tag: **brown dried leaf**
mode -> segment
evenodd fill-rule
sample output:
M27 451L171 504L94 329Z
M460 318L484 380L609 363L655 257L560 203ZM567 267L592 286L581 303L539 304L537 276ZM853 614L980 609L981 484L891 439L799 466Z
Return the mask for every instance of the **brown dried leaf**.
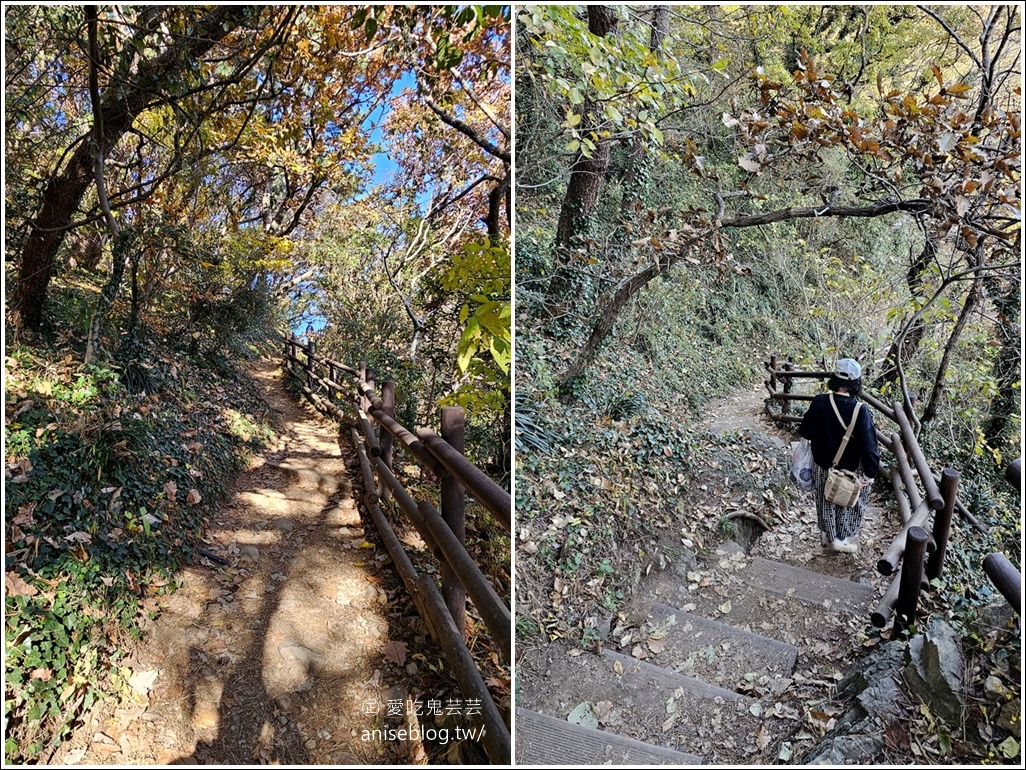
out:
M765 725L760 723L757 728L755 734L754 739L756 747L760 750L764 750L771 740L770 732L766 729Z
M201 496L197 489L191 488L187 496L187 501L190 505L194 505L198 504L201 500Z
M17 515L14 516L13 521L15 523L22 526L31 526L34 522L34 518L33 514L36 504L34 501L23 505L19 507Z
M20 596L34 596L39 593L38 589L24 581L21 576L14 572L7 572L5 575L5 582L7 595L15 597Z
M407 655L407 646L405 642L399 641L388 641L381 647L381 654L388 660L400 665L404 665Z

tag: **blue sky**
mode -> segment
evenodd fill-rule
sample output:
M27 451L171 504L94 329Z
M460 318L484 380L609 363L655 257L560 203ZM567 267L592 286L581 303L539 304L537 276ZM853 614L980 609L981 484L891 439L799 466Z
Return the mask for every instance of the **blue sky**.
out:
M407 88L415 88L416 82L413 73L407 72L393 84L392 88L387 98L367 119L364 123L364 127L372 129L371 134L372 140L376 143L382 143L384 139L380 126L386 119L390 108L390 101ZM373 155L374 169L373 184L382 184L397 167L385 151Z
M412 72L406 72L394 83L386 99L364 120L363 127L370 130L372 141L376 144L385 144L386 138L380 127L387 119L393 98L407 88L415 88L416 81ZM372 159L374 168L372 181L373 185L383 184L397 167L386 151L373 154ZM321 314L315 312L306 314L295 322L292 330L294 334L300 335L305 334L308 324L315 333L323 330L327 319Z

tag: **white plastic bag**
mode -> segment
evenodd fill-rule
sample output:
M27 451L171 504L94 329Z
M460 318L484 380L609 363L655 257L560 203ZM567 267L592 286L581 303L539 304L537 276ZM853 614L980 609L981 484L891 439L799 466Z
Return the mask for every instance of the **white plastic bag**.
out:
M813 459L810 442L807 438L796 442L792 442L792 455L790 479L800 491L811 491L813 487Z

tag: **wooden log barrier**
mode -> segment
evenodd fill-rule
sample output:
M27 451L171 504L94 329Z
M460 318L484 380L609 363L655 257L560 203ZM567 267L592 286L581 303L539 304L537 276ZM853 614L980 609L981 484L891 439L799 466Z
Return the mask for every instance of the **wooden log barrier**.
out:
M895 458L900 476L909 498L911 509L918 508L922 500L913 472L901 440L897 434L891 433L891 451Z
M886 576L894 573L902 559L908 531L913 528L922 528L928 523L932 511L924 500L913 512L908 523L904 526L878 561L877 568L880 573Z
M383 425L379 431L378 440L382 460L390 470L393 466L393 454L394 436ZM395 412L395 381L390 380L384 382L382 386L382 397L383 411L389 418L394 418ZM386 502L389 498L390 491L383 483L379 482L378 493Z
M941 575L943 568L947 545L950 534L951 521L954 510L958 485L959 475L957 471L951 468L945 468L942 473L942 477L940 487L945 503L944 507L936 513L932 531L936 544L936 549L930 555L925 569L927 579L931 581Z
M925 491L926 498L931 508L939 511L944 505L944 501L938 486L922 452L910 422L900 402L894 402L895 415L899 426L904 447L916 468Z
M1021 613L1022 596L1021 591L1021 575L1003 553L992 553L985 558L983 564L984 570L988 576L1018 615Z
M1021 491L1022 473L1021 467L1022 463L1022 459L1020 456L1011 462L1006 469L1005 476L1007 481Z
M907 524L911 517L911 509L909 499L905 492L899 471L896 467L891 467L888 472L888 476L891 483L894 496L898 509L900 519L903 525Z
M895 616L891 639L897 639L914 622L916 614L923 575L924 559L929 534L921 527L916 526L909 529L904 547L905 555L895 611Z
M508 765L512 757L512 745L509 731L481 675L447 611L443 600L430 575L419 575L380 508L375 494L371 490L365 497L365 504L380 536L420 614L451 668L463 694L480 702L484 727L481 742L492 764ZM374 475L355 429L350 427L351 439L357 448L366 490L375 489Z
M440 479L440 498L441 516L461 544L465 543L466 523L466 493L458 478L451 473L444 473ZM441 572L443 597L457 628L465 634L466 616L466 591L450 567L444 565ZM453 449L462 455L465 451L464 424L464 411L460 406L442 407L440 424L441 436Z

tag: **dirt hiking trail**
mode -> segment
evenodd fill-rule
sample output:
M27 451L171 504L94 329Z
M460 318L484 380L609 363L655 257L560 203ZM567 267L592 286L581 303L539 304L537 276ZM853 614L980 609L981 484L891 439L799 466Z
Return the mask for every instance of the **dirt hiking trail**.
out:
M200 558L177 575L181 585L172 595L160 599L159 614L126 664L131 672L123 701L95 709L84 725L51 761L66 764L367 764L409 762L415 757L397 755L391 745L371 739L363 732L379 726L387 700L407 695L398 680L418 667L413 660L403 668L405 654L386 659L381 652L405 643L391 641L387 562L365 538L345 458L340 454L336 427L286 395L277 365L263 360L252 372L278 422L278 440L236 477L230 498L208 520L204 548L228 562L224 565Z

